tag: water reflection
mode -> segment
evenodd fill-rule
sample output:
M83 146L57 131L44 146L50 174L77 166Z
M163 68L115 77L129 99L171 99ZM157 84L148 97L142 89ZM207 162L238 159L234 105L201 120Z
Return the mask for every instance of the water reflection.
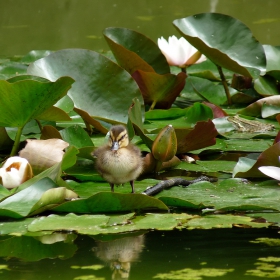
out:
M243 279L247 280L262 279L280 279L279 265L280 261L280 240L278 230L268 229L236 229L191 230L173 231L155 231L136 236L127 234L118 235L88 236L63 233L58 233L51 235L46 232L42 234L47 236L42 239L37 236L10 236L0 235L0 279L57 280L89 280L128 279L133 280L168 279L191 280L195 279L204 280L211 276L211 279L228 280Z
M97 242L97 246L93 248L96 256L106 264L109 265L112 272L112 279L128 279L129 277L132 262L136 262L139 258L139 255L142 251L144 244L144 235L139 236L127 237L109 241L104 241L106 242L101 241Z

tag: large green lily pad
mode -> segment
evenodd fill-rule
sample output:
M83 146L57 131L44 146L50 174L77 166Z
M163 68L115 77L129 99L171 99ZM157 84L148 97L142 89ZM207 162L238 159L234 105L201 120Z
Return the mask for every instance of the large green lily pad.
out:
M268 185L258 186L245 180L239 179L226 179L217 184L213 184L208 182L201 182L193 184L186 188L176 187L164 191L155 196L169 206L174 206L192 209L212 208L216 210L225 211L250 211L269 210L280 211L279 185L273 183Z
M28 73L53 80L66 75L72 77L75 81L72 88L68 93L74 103L75 107L85 111L94 117L113 123L119 122L122 123L127 123L127 112L132 103L132 99L136 97L143 103L143 99L136 83L126 71L122 68L104 56L96 52L82 49L66 49L52 53L48 56L38 60L28 66Z
M29 76L22 76L18 78L16 77L8 81L0 80L0 108L1 106L0 123L1 126L22 127L31 119L37 118L41 115L61 98L66 95L71 86L74 81L71 77L59 77L52 82L48 80L44 79L39 80L35 77Z
M119 212L154 209L161 210L168 210L168 207L163 203L155 198L146 196L141 194L124 194L108 192L99 192L90 197L86 199L80 199L72 201L66 202L54 208L53 211L58 212L91 213L98 213Z
M247 76L255 75L266 70L266 57L262 45L253 37L252 33L248 27L238 20L227 15L215 13L202 13L180 19L178 19L173 22L175 26L180 32L191 44L215 63L234 72Z

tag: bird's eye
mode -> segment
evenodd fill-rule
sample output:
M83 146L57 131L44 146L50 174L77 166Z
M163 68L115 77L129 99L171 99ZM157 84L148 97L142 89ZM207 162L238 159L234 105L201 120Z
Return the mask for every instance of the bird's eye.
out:
M128 135L126 134L124 134L118 141L120 142L121 141Z

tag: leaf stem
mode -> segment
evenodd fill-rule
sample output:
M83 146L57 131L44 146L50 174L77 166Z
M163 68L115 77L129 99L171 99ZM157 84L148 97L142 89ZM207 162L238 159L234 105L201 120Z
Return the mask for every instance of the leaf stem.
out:
M149 109L149 111L153 110L157 102L158 101L154 100Z
M42 133L43 128L39 120L35 119L36 122L39 128L41 133Z
M22 127L18 127L17 133L15 139L12 150L10 154L11 157L16 155L19 147L20 141L20 139L24 126Z
M161 161L157 161L156 163L155 172L158 173L162 167L162 162Z
M230 93L229 90L226 79L225 78L223 71L221 66L217 65L216 65L218 69L220 77L222 81L223 86L226 94L228 105L231 105L232 104L231 99Z

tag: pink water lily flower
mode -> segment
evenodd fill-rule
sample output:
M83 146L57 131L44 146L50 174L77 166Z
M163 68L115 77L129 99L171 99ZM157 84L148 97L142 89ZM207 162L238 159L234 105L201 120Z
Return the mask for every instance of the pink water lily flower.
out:
M280 181L280 168L275 166L262 166L258 168L261 172L269 177L270 177L279 181ZM280 161L280 156L279 159Z
M203 55L195 48L184 38L182 36L179 40L176 36L172 35L174 36L169 37L168 42L162 37L158 39L158 45L162 52L166 58L169 65L177 66L181 68L184 68L193 64L197 64L202 62L206 60L206 57Z
M28 161L24 158L23 158L17 156L13 157L10 157L0 169L0 182L4 187L9 189L17 187L24 182L32 178L33 174L31 166Z

